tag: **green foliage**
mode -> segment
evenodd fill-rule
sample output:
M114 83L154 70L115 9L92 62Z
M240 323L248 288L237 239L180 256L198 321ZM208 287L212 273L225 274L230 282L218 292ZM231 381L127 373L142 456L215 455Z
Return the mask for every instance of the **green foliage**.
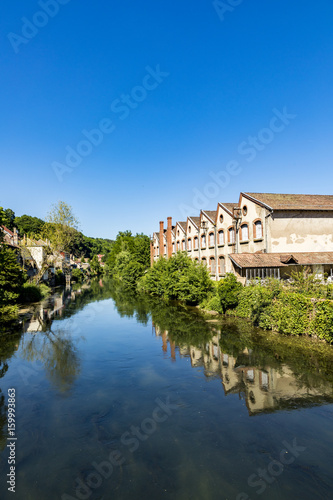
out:
M207 296L208 292L212 290L213 286L206 266L190 259L186 254L180 252L168 259L160 259L146 273L139 282L139 289L153 295L162 297L168 300L179 300L189 304L200 304Z
M26 235L33 237L38 237L42 233L45 222L42 219L24 214L20 217L15 217L14 221L14 225L18 228L19 233L21 236Z
M224 279L219 282L218 289L218 294L220 299L221 307L224 313L228 309L232 309L236 307L238 303L240 293L242 289L242 284L238 282L236 276L231 273L227 273Z
M299 292L308 293L314 291L320 283L321 280L316 277L315 273L311 273L311 269L307 267L306 268L302 268L302 270L297 272L298 271L291 271L290 275L291 281L291 286Z
M285 286L277 280L271 280L264 284L253 283L241 290L238 304L233 314L250 320L255 324L266 330L273 330L280 333L293 336L316 336L333 344L333 300L311 297L323 292L312 276L301 273L294 273L295 283L291 286ZM327 289L324 294L329 295Z
M23 304L37 302L48 296L51 292L51 289L47 285L43 284L38 286L29 283L25 283L21 288L19 298L19 302Z
M20 291L19 302L23 304L27 303L36 302L40 301L42 298L42 294L38 286L29 283L25 283Z
M137 283L144 273L150 264L150 241L147 235L139 234L133 235L129 230L124 232L119 232L110 252L106 260L105 273L109 275L114 279L120 282L125 288L131 288L134 292L136 289Z
M1 218L1 222L2 221L0 225L4 225L8 229L12 231L13 231L14 227L14 223L15 215L14 211L8 208L6 209L2 209L4 208L0 207Z
M326 301L321 301L316 304L316 313L313 318L312 323L312 330L320 339L324 339L330 343L333 343L333 302L329 300L324 300Z
M72 282L81 283L84 281L84 274L82 270L78 268L74 269L73 268L71 275L71 280Z
M55 275L55 285L58 286L65 285L66 281L65 275L61 269L57 269Z
M103 269L101 266L98 258L97 255L94 255L92 259L90 260L89 265L90 263L91 274L94 276L98 276L102 274L103 273Z
M14 320L16 316L17 309L15 305L20 293L20 288L25 281L25 277L23 272L18 264L16 254L4 244L0 244L0 322L8 322Z
M130 231L119 232L117 236L115 241L113 242L111 250L106 260L112 274L113 269L116 264L116 259L120 252L126 251L130 254L132 259L142 264L145 268L149 267L150 263L150 242L149 237L143 234L137 234L134 236Z
M78 225L78 221L74 214L71 206L60 200L58 203L53 205L51 210L48 215L46 223L43 230L44 234L51 242L54 249L60 252L64 251L69 252L71 244L74 240Z
M122 282L125 287L135 290L138 280L143 276L145 269L143 264L135 260L130 260L123 269Z

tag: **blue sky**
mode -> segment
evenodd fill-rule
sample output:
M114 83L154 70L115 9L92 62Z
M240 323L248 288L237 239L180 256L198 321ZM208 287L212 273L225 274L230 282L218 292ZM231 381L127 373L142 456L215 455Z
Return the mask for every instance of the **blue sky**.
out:
M70 204L81 223L81 229L86 235L114 238L120 229L149 234L158 229L158 222L168 216L181 221L187 214L197 215L200 208L215 209L218 201L237 201L240 191L331 194L333 177L332 119L333 101L333 5L330 0L293 2L285 0L227 0L217 7L209 0L120 2L64 0L37 1L27 0L3 1L1 21L0 133L1 137L0 157L1 175L0 205L14 210L17 215L28 214L44 218L52 204L62 200ZM76 159L65 157L74 150Z

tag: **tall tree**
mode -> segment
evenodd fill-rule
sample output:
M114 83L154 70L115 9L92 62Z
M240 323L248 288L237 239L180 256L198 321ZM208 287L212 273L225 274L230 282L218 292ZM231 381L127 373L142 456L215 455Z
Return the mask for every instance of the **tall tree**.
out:
M47 217L47 223L45 226L45 230L46 236L50 239L53 246L57 251L70 251L72 243L75 239L79 223L78 219L74 215L72 207L63 201L59 201L58 203L53 205Z
M8 208L7 209L3 209L3 207L0 207L1 215L1 221L2 219L1 225L3 225L9 229L12 230L14 229L14 223L15 215L14 211Z
M15 217L14 224L17 227L20 234L22 237L25 233L26 235L39 236L43 229L44 224L45 224L43 220L36 217L33 217L25 214L19 217Z
M15 319L17 310L16 301L19 295L20 289L24 281L24 274L17 261L16 255L3 241L3 234L0 230L0 323L9 321ZM4 211L0 209L0 226L3 225L4 219Z

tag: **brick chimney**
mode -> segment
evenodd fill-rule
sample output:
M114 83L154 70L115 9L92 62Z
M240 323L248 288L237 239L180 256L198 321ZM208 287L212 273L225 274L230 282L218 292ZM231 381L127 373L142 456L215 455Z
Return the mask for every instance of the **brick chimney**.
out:
M167 231L166 235L167 249L167 258L170 258L172 255L172 217L168 217L167 220Z
M159 254L160 256L164 256L164 222L162 221L160 221L160 225L159 240Z
M13 234L14 233L13 241L14 245L18 245L18 233L17 228L14 228Z

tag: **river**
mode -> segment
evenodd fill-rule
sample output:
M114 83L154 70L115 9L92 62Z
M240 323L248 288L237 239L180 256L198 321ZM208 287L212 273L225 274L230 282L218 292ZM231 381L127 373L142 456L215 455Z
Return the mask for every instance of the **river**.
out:
M125 500L130 499L223 500L308 500L333 498L333 388L332 347L322 344L314 344L306 339L286 338L254 328L246 322L232 319L205 318L195 310L145 297L133 297L105 281L73 291L62 291L35 307L32 315L26 318L16 333L2 334L0 345L0 423L1 499L32 500ZM15 395L15 415L7 410L8 394ZM10 478L9 457L16 461ZM8 490L11 478L14 484L15 494ZM8 425L13 434L8 436Z

